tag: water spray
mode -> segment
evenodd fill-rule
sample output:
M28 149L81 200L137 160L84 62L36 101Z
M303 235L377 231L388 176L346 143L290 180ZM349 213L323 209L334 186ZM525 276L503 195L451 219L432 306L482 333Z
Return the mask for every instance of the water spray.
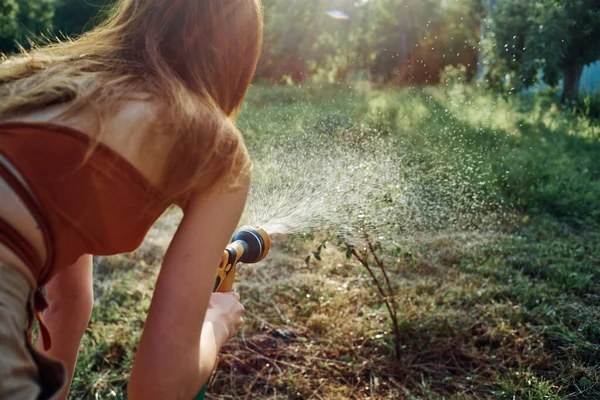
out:
M213 292L227 292L231 291L235 278L235 272L237 264L241 262L248 264L258 262L264 259L270 250L271 240L266 231L257 226L243 226L235 232L230 243L223 252L221 262L217 271L217 276L213 290ZM200 393L196 396L194 400L203 400L206 392L207 384L205 384Z

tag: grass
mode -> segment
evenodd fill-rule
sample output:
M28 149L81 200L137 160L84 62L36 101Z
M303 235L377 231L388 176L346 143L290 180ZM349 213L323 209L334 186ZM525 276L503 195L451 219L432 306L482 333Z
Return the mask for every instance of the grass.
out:
M306 235L276 236L270 256L262 264L242 266L236 283L247 310L244 326L238 337L226 345L208 390L210 399L600 399L600 229L600 127L595 119L557 107L547 93L502 100L471 87L457 85L438 88L391 90L371 90L365 83L352 88L255 87L250 92L240 123L257 168L257 179L283 184L303 177L293 169L279 171L261 167L270 163L280 147L293 156L323 158L329 142L355 149L388 148L403 163L391 174L419 175L420 194L425 211L433 213L445 199L452 202L435 221L426 225L416 223L388 230L379 242L380 254L393 283L398 308L402 358L395 360L391 320L366 270L337 246L332 230L317 230ZM96 306L81 348L71 398L124 399L128 375L164 250L179 215L171 212L154 227L145 243L133 254L96 259ZM381 214L379 201L367 204L375 220ZM356 190L371 191L370 182L360 182ZM316 247L327 240L327 246L314 257Z

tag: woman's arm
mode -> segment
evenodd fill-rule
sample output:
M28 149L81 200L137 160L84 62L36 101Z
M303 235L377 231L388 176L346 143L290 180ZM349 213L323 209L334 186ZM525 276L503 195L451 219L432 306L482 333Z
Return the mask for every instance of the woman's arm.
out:
M68 383L58 398L66 399L75 367L81 340L89 321L93 306L92 255L84 255L73 264L63 269L48 282L45 288L49 306L44 312L43 319L52 337L52 347L45 353L61 361L66 366ZM35 346L41 351L44 351L40 338Z
M134 363L128 388L129 399L189 399L195 396L214 368L218 351L222 343L236 332L223 332L223 309L214 313L213 307L207 312L217 270L222 254L238 222L244 207L248 191L248 186L231 192L210 194L203 197L191 197L184 210L184 217L168 249L159 275L143 333Z

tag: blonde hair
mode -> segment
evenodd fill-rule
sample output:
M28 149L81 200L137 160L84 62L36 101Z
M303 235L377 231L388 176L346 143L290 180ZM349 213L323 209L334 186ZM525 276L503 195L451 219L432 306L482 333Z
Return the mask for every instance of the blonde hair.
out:
M165 178L162 187L171 200L192 189L209 190L223 183L233 185L250 176L250 161L235 121L255 70L262 43L263 20L260 0L121 0L107 21L75 40L59 42L7 58L0 64L0 117L10 117L60 103L68 103L65 114L73 115L85 108L94 110L100 124L135 93L147 93L160 104L157 131L169 137L170 148L167 157Z

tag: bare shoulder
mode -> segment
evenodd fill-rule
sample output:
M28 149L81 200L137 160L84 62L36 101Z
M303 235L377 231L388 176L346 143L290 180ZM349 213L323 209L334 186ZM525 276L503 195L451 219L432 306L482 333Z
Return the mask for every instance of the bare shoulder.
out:
M159 108L156 102L148 95L143 93L135 94L129 96L129 100L123 102L116 112L112 115L106 116L103 122L106 131L111 131L117 134L125 130L128 134L142 133L150 127L153 119L156 118ZM2 122L35 122L52 123L67 126L92 136L97 129L98 125L94 110L86 108L82 109L75 115L71 115L64 117L61 115L68 109L69 103L64 104L59 104L39 109L29 113L2 119Z
M125 101L119 111L105 120L102 127L101 141L121 154L147 177L149 181L158 186L161 182L167 156L166 151L169 147L166 136L159 131L160 106L150 98L141 98ZM85 123L85 119L77 122Z

